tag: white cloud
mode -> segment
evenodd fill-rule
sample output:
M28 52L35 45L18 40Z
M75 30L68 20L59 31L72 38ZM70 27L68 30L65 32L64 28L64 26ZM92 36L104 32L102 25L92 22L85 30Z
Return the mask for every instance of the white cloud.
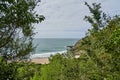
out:
M100 3L98 2L102 3L103 9L104 10L107 12L109 12L109 14L114 15L112 14L120 13L119 7L120 0L113 0L115 1L111 0L42 0L42 2L41 2L39 7L36 8L37 12L44 15L46 18L47 19L43 22L37 25L36 26L35 24L36 28L35 32L38 32L35 37L52 37L59 38L57 37L61 38L60 37L66 38L70 37L74 38L76 37L80 38L84 36L88 28L90 28L90 25L84 21L83 20L83 19L85 15L89 15L89 13L88 9L84 4L85 1L91 4L91 3L95 2Z

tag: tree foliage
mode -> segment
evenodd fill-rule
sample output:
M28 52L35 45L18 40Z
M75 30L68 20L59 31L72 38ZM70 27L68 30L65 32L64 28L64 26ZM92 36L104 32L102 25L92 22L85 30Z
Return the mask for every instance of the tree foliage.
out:
M42 21L43 19L44 21L44 16L36 14L34 10L35 7L39 1L40 0L3 0L1 1L0 2L0 55L4 57L6 59L14 60L19 58L21 58L26 55L33 51L33 49L32 38L34 34L33 29L34 29L33 24L34 23L38 23Z
M92 29L88 30L89 34L87 35L76 43L72 52L73 53L75 54L81 51L80 58L77 59L73 57L71 58L63 56L65 55L57 54L53 56L49 58L50 62L49 64L42 65L38 65L31 63L8 63L3 59L5 58L0 58L0 74L1 80L7 80L5 79L12 80L120 80L120 17L118 16L111 17L107 17L106 14L101 11L101 5L99 4L93 3L92 6L85 2L85 5L89 8L90 12L93 15L89 16L85 16L85 20L86 20L92 25ZM18 51L17 55L15 55L15 57L20 56L18 57L23 56L27 54L32 51L32 41L31 43L33 33L32 30L32 23L34 23L39 22L37 21L35 15L33 19L33 14L30 12L32 15L32 21L30 18L30 22L33 21L33 22L29 24L29 17L27 21L26 19L26 18L21 21L20 22L22 26L17 26L20 28L16 28L15 31L16 32L19 30L21 31L23 35L19 38L17 35L17 33L13 36L8 35L7 32L4 35L6 36L3 36L4 40L7 40L7 35L10 36L12 40L7 42L1 42L0 44L2 45L6 43L6 46L0 47L1 51L0 53L2 53L5 51L9 53L11 48L11 52ZM10 30L9 30L7 24L6 25L1 23L0 31L3 32L5 31L12 31L10 27ZM29 26L29 28L25 26L24 20L28 22ZM14 0L10 0L10 3L8 0L7 5L9 2L9 6L11 6L10 4L14 2ZM0 6L2 12L3 10L4 12L4 8ZM3 25L7 28L3 29L1 25ZM9 16L8 20L12 18L13 19L15 19ZM0 19L3 19L3 21L7 21L1 17ZM1 38L0 40L2 41L2 36L1 34ZM28 11L31 10L31 6ZM16 18L16 15L12 16ZM21 18L24 18L21 14ZM26 40L31 40L27 42L26 41ZM3 13L3 17L4 15L6 13ZM13 25L12 21L10 23ZM17 25L16 22L14 26ZM24 11L23 9L25 8L22 8L23 12ZM5 74L6 75L8 76L6 78ZM23 1L25 0L22 0L19 2ZM3 1L3 3L5 2L7 1ZM37 18L38 20L38 16L37 14ZM18 20L19 22L19 18L17 18ZM12 27L11 25L8 26ZM70 54L69 51L68 54Z
M41 72L43 72L43 73L40 80L80 80L119 80L120 78L119 73L120 75L120 17L118 16L112 17L108 17L100 10L101 8L100 4L93 3L91 7L88 3L85 3L89 9L92 14L91 16L86 16L85 19L92 25L92 29L89 30L89 34L85 37L78 41L74 47L73 52L74 54L80 52L81 52L80 58L77 59L73 58L65 58L65 57L61 55L57 55L53 56L51 61L50 64L43 66Z
M34 69L32 70L31 66L29 70L25 69L28 68L29 68L29 64L27 64L23 63L23 67L19 66L21 65L12 61L20 60L24 58L34 50L34 47L32 42L34 34L35 34L33 30L34 30L34 28L33 24L38 23L44 20L45 19L44 16L36 14L35 10L34 10L37 5L37 3L40 1L38 0L0 0L0 80L30 80L30 79L35 73ZM37 73L37 70L36 71ZM22 71L24 72L21 72Z
M93 16L85 16L85 18L84 19L89 22L92 26L93 27L92 30L93 31L95 32L99 30L107 25L107 22L109 22L111 18L112 17L107 17L107 15L103 12L101 12L103 11L99 9L101 9L101 4L99 3L100 4L93 3L91 7L86 1L85 4L89 9L89 10L92 15ZM91 30L90 29L90 31L91 31Z

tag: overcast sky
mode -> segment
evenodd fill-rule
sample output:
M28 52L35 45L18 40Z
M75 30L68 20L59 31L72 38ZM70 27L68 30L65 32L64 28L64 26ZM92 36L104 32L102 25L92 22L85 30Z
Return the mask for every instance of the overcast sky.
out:
M80 38L84 37L86 32L87 32L88 28L90 28L90 24L87 22L83 20L84 16L86 15L90 15L88 9L84 4L85 1L89 3L90 4L94 2L101 3L102 9L104 12L112 16L116 14L120 14L120 0L41 0L41 2L37 8L36 9L37 13L44 15L46 19L43 22L36 25L35 26L35 32L37 32L35 38Z

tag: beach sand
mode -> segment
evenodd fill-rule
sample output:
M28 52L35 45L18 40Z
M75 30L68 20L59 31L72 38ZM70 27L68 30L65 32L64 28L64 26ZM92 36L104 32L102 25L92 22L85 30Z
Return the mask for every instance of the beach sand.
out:
M49 63L49 59L47 58L40 58L38 59L31 59L31 63L32 62L36 64L48 64Z

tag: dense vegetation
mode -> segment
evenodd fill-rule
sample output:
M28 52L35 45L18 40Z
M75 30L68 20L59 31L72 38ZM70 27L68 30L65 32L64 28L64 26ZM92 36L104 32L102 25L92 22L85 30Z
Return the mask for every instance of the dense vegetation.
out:
M29 68L29 67L28 63L24 64L22 64L24 68L22 69L26 71L20 72L19 69L19 68L21 69L22 68L21 63L15 63L15 61L18 61L24 58L28 57L28 56L34 49L34 47L32 43L33 37L35 33L34 34L33 28L34 30L33 24L38 23L44 20L44 17L41 15L36 14L34 10L36 6L39 1L40 0L0 0L0 80L24 80L24 77L27 76L23 74L25 74L29 73L27 77L31 78L29 74L32 74L25 68ZM19 71L20 73L20 75L19 76ZM22 75L24 75L23 78ZM31 71L31 68L30 69Z
M27 62L7 62L6 59L11 59L11 57L6 56L7 53L1 54L0 61L0 80L120 80L120 17L118 16L110 17L101 11L101 7L100 4L93 3L91 7L87 2L85 4L89 9L92 16L85 16L85 20L89 22L91 24L92 28L88 30L88 31L87 35L76 43L71 52L69 50L68 54L72 54L71 53L75 54L79 52L81 52L80 57L76 59L77 58L71 57L66 57L63 55L59 54L50 57L50 63L48 64L43 65L39 65ZM0 21L1 26L0 27L0 33L5 33L4 35L5 36L0 36L0 53L5 52L14 52L16 48L15 43L18 44L19 38L15 36L11 36L6 33L13 30L8 30L8 26L14 25L15 29L22 29L24 35L22 40L25 36L25 40L29 40L27 38L29 38L31 44L32 35L31 37L32 32L26 31L24 33L24 28L28 28L28 30L33 31L30 27L33 22L34 24L34 18L36 23L36 19L30 11L31 16L29 15L28 19L29 21L30 18L30 22L28 21L28 27L26 23L23 27L23 23L18 24L10 22L13 18L9 16L10 20L9 23ZM23 56L31 52L31 45L29 44L27 45L26 45L25 49L21 48L20 49L17 47L19 53L17 54L18 56L15 55L14 57ZM8 7L10 8L11 11L15 11L17 10L11 10L15 8L9 6L14 5L12 6L18 5L13 2L14 0L5 0L2 2L5 3L10 4ZM7 6L1 6L0 4L0 8L1 12L5 12L3 13L4 18L0 16L0 19L6 21L7 15L8 15L4 10L3 8ZM26 0L19 0L21 1L17 3L23 4ZM16 13L13 17L19 21L19 17L16 17ZM9 36L12 38L7 43L6 39L7 40ZM29 8L21 9L22 10L29 11ZM21 53L26 53L23 55L20 53L21 49L23 49ZM24 21L23 17L22 16L20 20ZM44 19L40 17L39 19L41 19L40 21ZM3 44L3 40L4 38L5 42ZM17 25L21 25L18 28ZM26 43L19 42L23 44L22 45ZM10 1L8 2L4 2L5 1ZM1 46L1 45L5 45L6 46ZM34 6L31 7L35 7L35 4ZM24 2L20 2L23 1L25 1ZM24 39L23 42L25 42ZM13 14L16 12L12 13ZM27 17L25 14L24 15ZM32 22L31 20L32 17ZM7 46L10 45L9 47ZM20 46L23 47L25 46Z
M75 54L76 53L81 52L80 58L77 59L73 58L67 58L63 56L58 54L58 55L52 57L51 63L47 65L42 66L41 71L41 76L40 80L119 80L120 78L120 17L118 16L110 17L108 16L100 10L101 8L100 4L93 3L91 7L86 1L85 5L88 6L89 9L92 16L85 16L85 20L89 22L91 24L92 28L88 30L88 31L87 35L76 43L72 52Z
M44 17L41 15L36 14L34 10L35 7L39 1L40 0L0 0L0 54L4 59L9 60L16 60L20 59L24 57L34 50L34 48L32 44L33 37L34 35L34 31L33 31L34 29L33 24L41 22L43 19L44 21Z

